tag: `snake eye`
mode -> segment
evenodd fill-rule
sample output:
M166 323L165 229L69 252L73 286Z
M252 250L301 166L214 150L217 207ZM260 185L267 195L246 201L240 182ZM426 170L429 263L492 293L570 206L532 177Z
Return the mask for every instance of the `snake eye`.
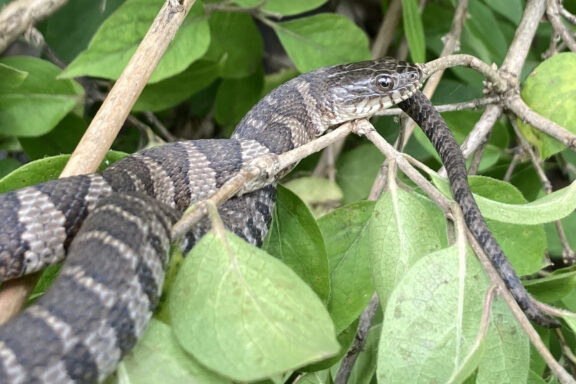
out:
M393 88L394 84L393 78L387 75L384 75L379 77L376 80L377 86L381 89L379 90L387 91L391 90Z

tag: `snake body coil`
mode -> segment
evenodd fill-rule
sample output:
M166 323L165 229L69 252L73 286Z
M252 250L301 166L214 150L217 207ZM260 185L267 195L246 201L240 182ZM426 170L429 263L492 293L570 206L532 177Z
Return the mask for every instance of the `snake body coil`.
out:
M48 293L16 318L0 328L0 383L89 383L101 381L112 372L124 354L128 352L141 333L156 303L162 284L170 222L192 203L207 198L252 159L266 153L282 153L308 142L332 126L347 121L366 117L410 97L419 87L420 70L416 66L388 58L372 61L324 68L299 76L273 91L258 103L239 124L231 139L179 142L142 151L117 162L102 173L57 180L0 195L0 280L6 280L36 271L63 259L68 247L70 254L59 276ZM227 228L252 243L259 245L266 234L275 200L275 187L271 185L229 200L218 209ZM192 243L210 228L206 219L195 227L188 238Z

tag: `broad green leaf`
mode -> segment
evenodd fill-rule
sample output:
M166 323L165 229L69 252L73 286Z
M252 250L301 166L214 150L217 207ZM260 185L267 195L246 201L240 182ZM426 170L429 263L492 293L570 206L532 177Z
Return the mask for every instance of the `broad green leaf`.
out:
M0 61L0 79L2 79L2 89L8 89L15 88L21 85L24 80L28 77L29 73L26 71L20 70L14 67L5 64Z
M277 259L244 242L233 234L217 235L211 232L202 238L184 261L170 293L169 302L173 325L176 336L183 347L204 365L217 372L238 381L250 381L268 377L328 358L338 352L339 346L335 338L334 327L328 313L314 292L290 269Z
M11 158L0 159L0 178L2 178L19 167L21 165L20 162L15 159Z
M261 66L261 62L263 47L262 38L252 18L247 14L228 12L212 12L210 16L209 22L211 33L211 44L205 58L217 61L222 61L220 75L225 78L244 78L255 73Z
M298 384L325 384L330 382L330 370L324 370L322 371L308 373L298 377Z
M273 223L270 228L264 247L270 254L281 260L308 284L325 303L328 299L330 288L328 258L326 248L322 234L316 221L304 203L291 191L279 185L277 192L277 199Z
M260 100L263 83L263 72L259 70L249 76L239 79L224 79L219 83L214 109L214 118L219 124L226 125L234 125L239 122L246 113Z
M576 85L576 53L560 53L542 62L527 78L522 90L522 98L530 108L567 129L572 133L576 133ZM541 158L545 159L563 150L564 146L556 140L526 124L519 117L518 124L523 134L529 142L538 148Z
M232 382L208 370L193 359L180 347L169 326L153 318L149 324L144 335L132 352L123 359L117 370L116 379L112 383L156 384L161 383L169 384L186 383L219 384L231 383Z
M307 72L320 67L370 59L370 52L368 46L368 39L364 32L351 21L343 16L335 14L318 14L312 16L274 24L274 28L283 46L297 69L301 72Z
M502 299L496 299L491 308L491 320L485 344L486 347L484 355L479 365L476 380L476 384L490 384L494 383L503 384L521 384L527 382L530 365L530 344L527 336L518 323Z
M507 256L514 266L518 275L524 275L533 273L539 270L543 267L543 259L546 249L546 237L544 229L542 225L524 225L520 224L516 225L497 221L488 220L488 224ZM509 183L494 179L479 176L470 179L470 184L472 191L477 194L503 203L512 204L523 204L528 202L517 189Z
M425 54L426 49L422 21L418 9L418 5L416 0L402 0L402 7L404 31L405 31L406 37L410 51L411 57L414 62L424 63L426 61Z
M238 5L249 8L262 5L261 9L268 12L285 16L294 15L315 9L328 1L326 0L292 0L288 1L284 0L269 0L265 2L261 0L234 0Z
M81 117L75 114L67 114L56 126L53 130L41 136L32 138L20 138L19 141L26 155L32 160L40 159L49 156L57 156L61 154L72 153L83 135L88 125L86 121Z
M487 282L480 265L474 257L467 252L462 255L455 245L421 258L406 274L392 294L386 307L379 347L378 370L378 381L382 383L416 383L446 382L464 369L471 373L471 363L479 364L480 353L474 353L474 349L481 348L482 343L477 343ZM469 361L469 356L476 356L473 360Z
M485 3L496 12L500 14L505 17L515 25L519 24L522 16L523 10L523 4L522 0L509 0L505 1L497 0L484 0L484 4Z
M546 381L539 375L533 371L531 370L529 373L527 384L551 384Z
M506 37L503 32L501 24L495 16L491 9L480 1L474 1L469 3L468 11L469 15L465 24L464 22L464 30L462 35L463 45L475 52L480 59L486 62L492 62L501 63L508 49L508 45Z
M551 257L561 257L563 250L563 245L559 238L557 229L555 223L546 223L545 226L546 233L548 241L548 252ZM572 213L561 220L562 225L565 233L571 234L576 233L576 213ZM569 245L574 249L576 248L576 236L568 236L567 240Z
M442 248L445 244L445 224L443 215L437 207L429 201L414 194L403 190L393 180L389 180L388 187L377 202L370 221L367 235L360 239L368 245L361 245L367 247L372 261L372 273L380 301L385 304L393 289L415 262L425 255Z
M318 222L326 243L330 273L331 290L328 305L328 309L331 315L338 333L347 327L360 315L370 300L375 290L371 275L370 256L369 252L370 247L367 241L361 241L361 237L364 236L375 204L371 202L362 201L338 209L320 218Z
M562 316L562 318L568 325L573 333L576 332L576 314L572 314L568 315L569 314Z
M339 353L325 360L310 365L299 369L304 372L314 372L333 367L346 355L352 344L355 338L358 327L359 320L354 320L348 327L338 334L337 339L341 347Z
M315 177L300 177L289 181L283 185L301 198L311 210L316 217L329 212L332 208L339 206L343 196L341 189L336 183L325 178Z
M16 189L57 178L63 169L70 157L69 155L61 155L30 162L23 166L15 170L0 180L0 193L4 193Z
M27 137L39 136L53 129L64 116L82 103L84 92L81 86L73 80L58 80L57 76L62 72L59 68L46 61L30 57L9 57L0 60L0 64L4 65L4 71L0 71L0 134Z
M92 0L77 0L67 2L63 7L49 17L40 27L48 45L54 52L59 59L68 63L82 51L86 48L92 37L104 20L108 18L125 0L108 0L104 1L100 0L96 1Z
M531 294L541 301L549 303L552 303L562 299L575 290L576 284L576 267L569 267L562 269L558 269L548 276L534 280L527 280L524 284Z
M506 223L532 225L542 224L563 218L571 213L576 207L576 180L568 186L526 204L511 204L503 203L477 195L474 196L485 218L491 219ZM446 179L442 178L434 171L426 171L432 178L434 183L445 195L450 196L449 188ZM469 177L469 181L475 178L482 178L480 176Z
M0 180L0 193L4 193L8 191L58 178L58 177L71 155L60 155L58 156L50 157L30 162L10 173ZM100 169L106 168L111 163L116 161L126 155L120 152L109 151L105 159L101 165Z
M343 204L351 203L368 197L375 178L385 158L381 152L371 144L363 144L352 150L345 152L338 158L337 165L336 181L340 186L344 195Z
M528 204L523 196L513 185L499 180L481 176L469 177L470 188L476 193L475 198L490 228L519 275L531 274L541 269L546 246L546 239L544 230L542 226L519 223L502 222L503 211L495 215L485 211L482 201L489 201L493 204L505 204L509 206L524 206ZM440 189L450 197L447 185L443 184ZM435 184L440 180L434 179Z
M117 79L130 59L152 23L159 10L165 2L164 0L128 0L117 9L100 27L86 50L79 54L76 58L60 76L68 78L87 75L113 79ZM200 1L196 1L185 21L179 29L170 46L150 78L149 82L153 83L173 76L183 71L195 60L201 57L208 48L210 40L210 33L208 24Z
M146 86L133 107L133 111L160 111L172 107L185 100L195 93L211 84L218 76L219 72L218 63L200 60L191 64L185 71L173 77Z

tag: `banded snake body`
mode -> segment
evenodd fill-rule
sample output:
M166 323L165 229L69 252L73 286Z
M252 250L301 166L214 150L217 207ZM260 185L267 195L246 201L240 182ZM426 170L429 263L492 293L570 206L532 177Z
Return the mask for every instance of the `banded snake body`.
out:
M60 261L68 254L59 276L45 295L15 318L0 328L0 383L95 383L105 379L142 334L161 293L170 241L170 227L189 205L209 197L251 160L266 153L280 154L311 141L331 127L344 122L371 116L380 110L397 104L421 126L440 154L449 176L453 195L463 210L467 225L500 272L522 309L534 320L542 324L554 325L553 320L546 318L535 307L484 221L468 187L464 160L456 142L442 119L425 96L418 91L422 74L419 66L389 58L323 68L302 75L277 88L258 103L241 121L230 139L177 142L145 150L120 160L101 173L56 180L0 195L0 280L7 280L33 272ZM273 183L263 188L228 200L218 209L226 227L252 244L260 245L270 224L275 201L275 187ZM204 219L189 233L188 240L191 244L211 228L208 220Z

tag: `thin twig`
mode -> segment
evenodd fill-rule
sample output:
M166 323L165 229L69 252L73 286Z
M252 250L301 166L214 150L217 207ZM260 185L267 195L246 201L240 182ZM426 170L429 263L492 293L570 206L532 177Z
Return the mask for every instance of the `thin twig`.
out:
M548 18L554 29L554 33L560 36L566 45L572 52L576 52L576 42L568 30L564 25L560 19L560 13L557 0L547 0L547 5L546 14Z
M401 17L401 0L392 0L389 4L383 21L381 24L375 40L372 47L372 58L380 58L387 54L390 44L394 39L396 30Z
M176 33L195 0L183 0L181 6L177 0L168 0L159 12L141 43L95 116L72 155L61 176L62 177L80 174L95 171L107 152L134 104Z
M345 384L347 383L358 356L364 349L364 348L373 319L380 304L377 294L374 294L369 303L363 312L360 317L358 328L352 345L343 359L333 384Z

